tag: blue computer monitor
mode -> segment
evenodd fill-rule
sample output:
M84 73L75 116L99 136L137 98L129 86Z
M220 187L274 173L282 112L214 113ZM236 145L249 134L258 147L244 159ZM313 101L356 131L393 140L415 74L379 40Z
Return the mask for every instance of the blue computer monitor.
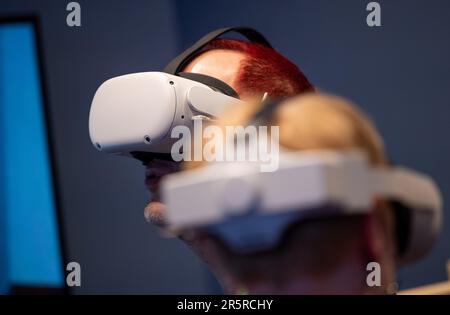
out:
M4 19L0 18L0 293L11 293L14 287L64 288L64 273L62 263L61 239L59 233L54 173L52 167L51 142L48 137L49 132L44 89L38 38L37 21L32 18L15 18Z

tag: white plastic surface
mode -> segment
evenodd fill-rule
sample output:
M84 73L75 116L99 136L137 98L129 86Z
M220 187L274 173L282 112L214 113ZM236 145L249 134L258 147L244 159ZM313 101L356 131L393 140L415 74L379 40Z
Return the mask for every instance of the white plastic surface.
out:
M97 91L92 102L89 120L89 129L92 143L99 149L106 152L115 152L145 149L149 145L158 143L168 134L174 118L176 106L175 88L170 83L170 77L158 72L147 72L130 74L111 79L103 83Z

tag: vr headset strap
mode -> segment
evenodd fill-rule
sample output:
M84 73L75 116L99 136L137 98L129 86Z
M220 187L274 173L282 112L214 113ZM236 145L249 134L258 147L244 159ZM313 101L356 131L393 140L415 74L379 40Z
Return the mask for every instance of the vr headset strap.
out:
M202 83L207 85L215 90L216 90L226 95L239 99L239 94L230 86L224 82L220 80L213 77L197 73L181 72L178 75L181 77Z
M255 30L251 28L247 27L230 27L226 28L222 28L211 32L206 35L174 59L165 67L163 71L170 74L177 75L185 65L191 61L195 57L197 52L203 48L208 43L222 35L231 32L235 32L240 34L244 36L253 43L261 44L267 47L272 48L271 44L267 40L262 34Z

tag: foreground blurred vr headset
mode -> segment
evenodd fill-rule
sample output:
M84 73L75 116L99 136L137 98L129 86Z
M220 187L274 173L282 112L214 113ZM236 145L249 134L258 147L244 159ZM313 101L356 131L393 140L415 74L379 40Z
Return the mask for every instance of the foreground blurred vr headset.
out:
M402 167L382 168L374 168L369 165L365 156L359 152L340 153L331 151L297 152L280 152L280 166L275 172L260 172L259 162L222 162L210 163L201 168L169 175L163 179L162 188L163 201L167 204L169 227L179 231L194 228L201 228L220 238L233 250L243 254L266 250L277 246L288 227L299 220L310 218L321 219L337 216L369 213L373 208L374 197L379 197L393 202L396 216L398 237L398 251L400 263L411 262L421 257L430 250L440 230L442 205L439 190L431 178Z
M193 45L174 59L165 67L164 72L151 72L135 73L116 77L106 81L98 88L92 102L89 119L89 130L92 143L99 150L109 153L132 156L145 162L153 158L170 159L171 146L175 140L171 138L171 131L174 126L181 125L192 127L193 120L219 116L226 108L240 103L238 94L229 85L215 78L201 74L181 72L187 64L200 54L203 47L213 40L226 33L233 32L239 33L252 42L271 47L270 43L260 33L253 29L245 27L233 27L216 30L206 35Z

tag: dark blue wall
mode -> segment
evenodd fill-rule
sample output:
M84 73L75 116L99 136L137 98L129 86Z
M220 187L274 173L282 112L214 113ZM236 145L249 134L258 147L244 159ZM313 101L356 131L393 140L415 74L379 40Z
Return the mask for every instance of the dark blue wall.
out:
M426 1L412 0L381 1L383 26L378 29L367 28L365 6L369 1L357 0L335 1L320 0L264 1L249 0L145 1L78 1L82 8L82 27L67 28L65 6L69 1L50 1L3 0L0 5L0 15L35 12L41 15L43 23L46 71L48 82L58 177L61 191L68 258L82 265L82 287L75 293L195 293L216 292L209 276L200 262L181 244L174 240L160 239L155 229L144 221L142 213L147 197L143 184L143 171L139 163L122 158L99 155L91 146L88 133L88 116L91 99L98 85L108 78L125 73L159 69L177 52L211 29L231 25L249 25L260 29L281 52L296 62L319 88L346 96L358 103L374 118L386 139L387 146L393 160L429 173L439 182L446 201L450 195L449 163L450 159L450 142L445 138L450 132L449 86L450 80L450 18L450 3L445 0ZM444 264L450 253L450 222L447 215L444 234L430 257L402 272L400 277L402 288L445 279Z

